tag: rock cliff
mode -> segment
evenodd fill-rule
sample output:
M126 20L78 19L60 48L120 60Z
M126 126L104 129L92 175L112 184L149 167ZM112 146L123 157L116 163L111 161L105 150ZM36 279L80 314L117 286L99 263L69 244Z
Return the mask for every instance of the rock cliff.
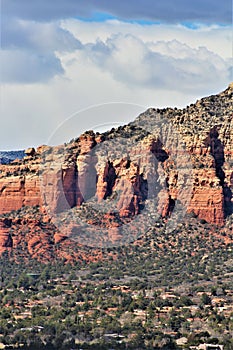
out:
M192 213L200 219L220 227L228 225L233 212L232 192L233 188L233 88L232 84L220 94L206 97L183 109L155 109L151 108L137 118L134 122L102 134L91 132L87 132L66 145L53 147L43 146L36 149L32 148L25 151L26 156L21 160L17 159L9 164L0 166L0 253L21 245L24 235L21 229L21 235L14 233L12 236L12 229L18 225L31 233L27 238L27 250L32 257L44 254L49 258L45 248L51 244L65 246L76 229L83 231L85 225L91 225L92 229L107 229L109 239L114 243L122 237L121 226L128 224L135 232L140 225L140 234L151 225L156 222L156 218L161 217L166 221L173 217L182 220L181 212ZM39 208L36 214L40 216L33 221L31 215L18 223L15 214L33 207ZM57 216L67 225L63 226L51 220ZM76 221L76 216L85 221L84 227L80 226L80 221ZM139 221L134 219L140 217Z

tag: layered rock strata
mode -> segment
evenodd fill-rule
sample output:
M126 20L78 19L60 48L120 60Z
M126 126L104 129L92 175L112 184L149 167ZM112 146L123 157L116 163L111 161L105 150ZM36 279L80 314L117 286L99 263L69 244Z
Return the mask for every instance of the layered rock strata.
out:
M86 215L86 222L110 228L112 239L116 240L120 237L119 226L143 212L144 208L154 200L156 203L149 215L158 215L169 219L179 202L184 211L192 212L201 219L213 224L223 226L227 217L233 214L232 194L233 188L233 138L232 97L233 89L231 84L224 92L200 100L184 109L149 109L128 125L103 134L88 132L64 146L51 147L43 146L36 149L28 149L23 160L17 160L7 165L0 165L0 214L5 214L22 208L38 206L42 212L47 211L50 216L65 212L73 208L83 208L82 215ZM7 225L2 222L0 226L0 252L13 247L18 237L11 238ZM104 203L104 212L93 216L83 204L93 203L100 206ZM53 238L56 245L66 241L68 233L57 230ZM33 236L27 246L31 255L35 254L34 247L38 245L37 238ZM186 178L191 176L192 180L188 194ZM30 223L30 229L38 231L38 224ZM73 227L68 225L71 233Z

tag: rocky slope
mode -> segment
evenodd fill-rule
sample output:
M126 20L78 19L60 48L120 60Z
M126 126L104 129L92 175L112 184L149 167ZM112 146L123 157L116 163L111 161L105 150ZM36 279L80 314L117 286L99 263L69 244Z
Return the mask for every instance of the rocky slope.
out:
M66 258L68 255L68 260L77 259L82 255L81 245L98 247L115 246L134 241L162 219L167 225L167 229L171 230L184 220L186 213L192 213L200 220L215 225L227 235L231 235L233 206L232 196L233 186L233 83L226 90L219 94L204 98L183 109L149 109L138 117L134 122L102 134L91 132L87 132L66 145L54 147L43 146L26 150L26 156L21 160L15 160L9 164L0 166L0 252L21 250L33 258L51 259L56 256ZM93 256L99 257L100 252L96 252Z

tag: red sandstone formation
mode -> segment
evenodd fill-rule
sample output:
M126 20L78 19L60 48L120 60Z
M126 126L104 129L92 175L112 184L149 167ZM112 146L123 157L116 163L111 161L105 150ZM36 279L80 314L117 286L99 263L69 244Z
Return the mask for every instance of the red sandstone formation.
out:
M44 225L40 226L40 221L33 222L31 219L21 226L33 233L27 240L27 249L31 256L43 255L52 258L45 250L51 243L66 246L69 242L69 236L72 231L72 224L67 226L67 232L60 232L56 228L47 234L45 227L50 221L43 212L47 211L51 218L58 213L62 213L71 208L82 208L82 204L93 201L99 205L104 203L109 205L109 210L95 217L90 212L86 220L91 226L97 224L109 228L109 239L113 242L121 238L118 220L129 220L139 215L150 196L158 201L155 211L165 218L171 215L178 199L188 210L209 223L224 226L226 215L232 215L233 166L232 90L232 84L228 89L218 95L203 99L183 110L166 109L157 111L150 109L129 125L102 135L87 132L65 146L31 148L27 150L24 160L17 160L7 165L0 165L0 215L25 208L39 206ZM185 145L186 152L190 157L192 166L188 171L193 177L189 202L185 204L185 190L183 195L181 186L185 187L185 179L180 178L180 169L187 167L186 158L176 151L175 161L172 154L173 147L179 149L181 143ZM23 238L16 234L12 236L5 222L0 221L0 253L18 244ZM143 127L138 128L138 121L150 125L159 113L161 120L168 119L170 124L165 126L166 137L162 139L157 129L154 133L144 132ZM111 140L116 140L125 136L126 146L119 142L118 146L112 149L112 153L104 157L106 150L101 146L111 144ZM174 129L178 130L179 138L174 138Z

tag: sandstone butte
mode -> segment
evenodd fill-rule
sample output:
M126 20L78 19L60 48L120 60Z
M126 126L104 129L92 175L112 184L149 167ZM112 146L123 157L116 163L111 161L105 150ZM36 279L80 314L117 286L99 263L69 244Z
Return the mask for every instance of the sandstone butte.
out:
M172 108L158 109L151 108L137 118L134 122L102 134L89 131L67 144L55 147L43 146L26 150L24 159L14 161L7 165L0 165L0 253L17 248L25 238L24 230L28 232L26 246L30 256L35 257L41 250L46 258L45 247L52 243L66 245L67 238L72 231L72 221L62 232L51 224L51 218L58 213L65 212L71 208L82 209L82 213L89 224L102 226L109 228L109 237L114 242L120 238L119 225L128 220L132 220L142 212L151 193L157 202L154 211L166 220L171 214L179 201L189 213L193 212L199 219L223 228L227 218L231 217L233 204L232 196L233 184L233 97L233 83L226 90L218 94L203 98L183 109ZM94 200L98 204L109 203L103 214L93 215L84 204ZM26 214L32 208L38 208L39 214L34 215ZM186 184L185 179L188 175L190 183ZM60 252L60 257L65 257L65 253ZM12 234L13 230L19 231Z

